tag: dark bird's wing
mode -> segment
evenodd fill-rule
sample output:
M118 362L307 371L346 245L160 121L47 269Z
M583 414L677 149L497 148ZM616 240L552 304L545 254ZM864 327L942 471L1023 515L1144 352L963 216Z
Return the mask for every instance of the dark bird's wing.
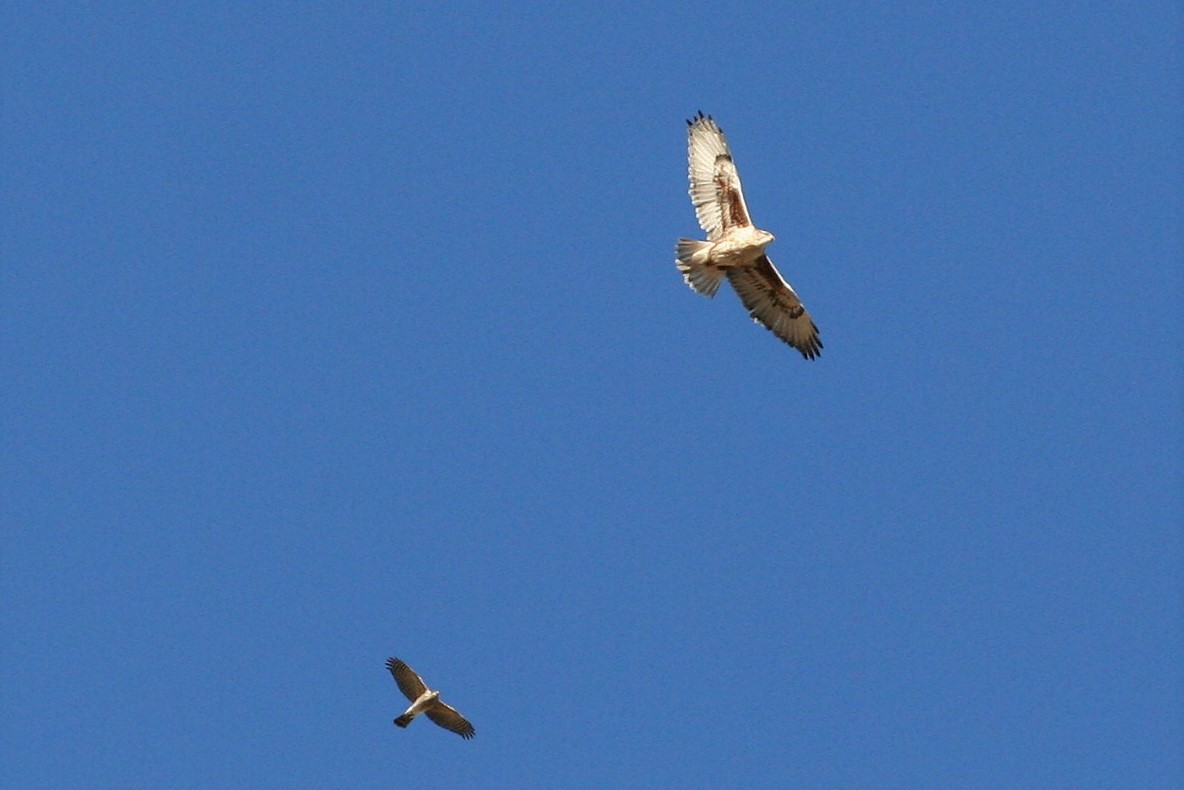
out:
M688 122L688 169L690 185L689 193L700 225L711 240L715 240L727 229L736 226L748 226L752 224L743 195L740 180L726 138L714 119L701 113L693 120Z
M429 707L425 712L429 719L444 728L460 735L465 739L474 738L475 732L473 725L451 706L437 700L434 704Z
M729 280L753 319L767 328L780 339L796 349L807 359L814 359L819 355L823 346L820 340L818 330L796 293L781 276L767 256L763 254L752 266L731 268L726 271Z
M408 666L400 660L392 657L387 660L386 665L402 693L413 703L428 689L421 678Z

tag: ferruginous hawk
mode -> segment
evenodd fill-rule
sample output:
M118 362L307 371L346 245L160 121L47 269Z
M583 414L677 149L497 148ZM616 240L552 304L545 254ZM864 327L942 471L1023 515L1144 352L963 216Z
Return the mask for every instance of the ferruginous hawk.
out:
M386 664L400 690L413 704L401 715L394 719L394 725L405 729L415 717L422 713L439 726L456 733L465 739L474 738L475 730L472 724L453 708L439 700L440 691L429 690L423 680L409 667L399 659L391 657L387 660Z
M676 248L676 264L688 285L698 294L714 297L723 276L727 277L752 318L810 360L820 355L822 346L817 329L795 292L781 276L765 253L765 248L775 239L772 234L753 225L745 203L740 180L725 136L713 118L700 113L688 123L689 192L700 225L709 237L707 241L679 238Z

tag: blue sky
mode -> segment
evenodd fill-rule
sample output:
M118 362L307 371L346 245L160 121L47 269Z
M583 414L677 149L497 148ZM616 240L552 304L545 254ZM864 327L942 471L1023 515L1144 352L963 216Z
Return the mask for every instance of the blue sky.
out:
M0 13L4 179L0 180L0 504L4 680L0 780L5 786L413 786L1176 787L1184 783L1184 485L1182 14L1177 3L678 4L645 5L156 4L8 3ZM727 131L756 223L778 235L769 253L815 315L826 349L811 363L750 322L730 290L709 301L686 288L672 264L675 238L699 234L686 190L685 119L702 108ZM404 704L382 664L392 654L409 662L477 725L470 743L419 720L404 732L390 724Z

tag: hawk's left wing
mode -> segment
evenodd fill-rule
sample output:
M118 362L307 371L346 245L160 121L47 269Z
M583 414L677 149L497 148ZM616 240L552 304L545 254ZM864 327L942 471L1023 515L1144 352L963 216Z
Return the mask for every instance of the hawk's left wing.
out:
M701 111L693 121L688 121L688 152L690 189L689 193L696 211L697 219L710 240L714 240L732 226L751 226L751 222L743 195L740 180L726 139L721 129L711 116L704 116Z
M386 665L402 693L412 702L416 701L427 689L421 678L408 666L400 660L392 657L387 660Z
M451 706L437 700L434 704L425 711L426 715L439 726L456 733L465 739L474 738L475 732L473 725Z
M767 256L763 255L751 266L726 269L728 278L752 318L766 327L779 338L796 349L807 359L814 359L819 355L823 346L820 340L818 330L796 293L781 276Z

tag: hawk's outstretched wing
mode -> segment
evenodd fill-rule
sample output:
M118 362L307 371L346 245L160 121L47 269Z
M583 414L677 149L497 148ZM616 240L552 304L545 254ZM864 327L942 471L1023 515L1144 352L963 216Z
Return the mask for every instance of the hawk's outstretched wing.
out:
M752 266L727 269L726 275L753 319L763 325L779 338L796 349L807 359L814 359L819 355L822 347L817 328L795 292L779 273L766 255L761 255Z
M465 739L474 738L475 730L472 724L453 708L445 703L437 701L424 712L437 725L460 735Z
M386 665L402 693L412 702L416 701L427 689L426 685L418 675L408 666L400 660L392 657L387 660Z
M696 118L688 122L689 193L696 211L698 221L710 240L715 240L727 229L734 226L751 226L751 220L744 200L740 180L726 139L721 129L711 116L706 116L700 111Z

